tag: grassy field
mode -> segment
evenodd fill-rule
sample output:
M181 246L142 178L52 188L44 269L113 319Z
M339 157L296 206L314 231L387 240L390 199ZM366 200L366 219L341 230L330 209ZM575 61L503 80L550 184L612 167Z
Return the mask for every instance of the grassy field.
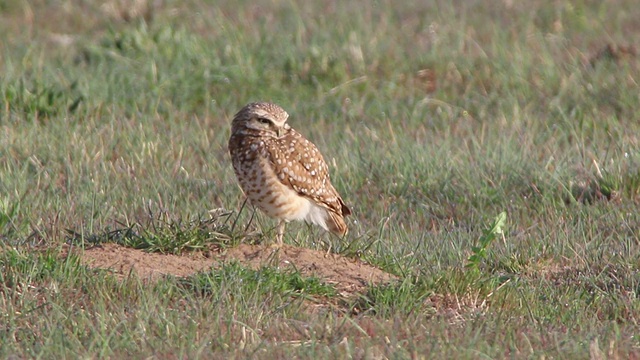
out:
M621 358L640 358L640 53L640 10L635 1L351 1L36 1L0 0L0 289L0 357L267 358ZM187 255L199 249L273 240L275 221L245 209L226 149L231 117L243 104L258 100L276 101L290 113L290 124L318 145L330 165L333 183L354 211L347 239L336 239L303 224L288 224L285 244L336 253L368 262L398 277L395 283L373 286L349 301L340 300L334 285L273 268L252 270L235 263L190 277L165 277L152 283L132 275L121 281L105 270L88 268L76 254L63 255L66 244L82 245L110 241L149 251ZM315 310L309 304L329 304Z

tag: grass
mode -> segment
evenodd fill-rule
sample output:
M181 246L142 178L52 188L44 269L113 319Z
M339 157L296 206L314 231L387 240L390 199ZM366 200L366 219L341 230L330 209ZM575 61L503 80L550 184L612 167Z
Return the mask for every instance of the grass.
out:
M0 268L0 354L4 357L319 357L550 358L631 358L640 356L639 330L640 172L640 107L637 5L625 0L612 3L576 2L404 2L346 3L261 1L255 2L141 2L125 7L116 2L26 2L10 0L0 4L0 92ZM107 272L86 268L74 254L60 258L61 244L114 241L130 247L175 254L272 238L275 222L245 208L226 153L230 117L244 104L254 100L276 101L291 113L290 123L317 144L329 162L333 183L356 213L349 221L350 234L343 243L303 224L288 224L285 242L299 246L357 256L401 277L398 283L371 287L359 298L343 302L330 286L317 279L271 269L247 270L236 264L186 279L167 277L152 285L132 276L120 282ZM501 236L482 243L481 239L501 212L507 213ZM309 302L334 304L320 311L311 311Z

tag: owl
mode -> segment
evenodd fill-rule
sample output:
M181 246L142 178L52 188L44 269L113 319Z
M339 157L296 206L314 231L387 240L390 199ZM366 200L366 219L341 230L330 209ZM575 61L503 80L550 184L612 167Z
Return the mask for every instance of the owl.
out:
M237 179L244 193L252 204L268 216L279 220L276 240L278 246L282 246L285 223L294 220L305 221L319 226L326 230L343 237L348 231L344 217L352 213L331 183L327 164L316 146L286 123L289 115L286 111L276 104L265 102L255 102L244 106L233 118L228 146Z

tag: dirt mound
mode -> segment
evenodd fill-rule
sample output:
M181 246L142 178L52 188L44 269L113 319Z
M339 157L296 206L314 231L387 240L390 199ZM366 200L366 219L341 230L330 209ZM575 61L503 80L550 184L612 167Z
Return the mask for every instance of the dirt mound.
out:
M359 260L303 248L294 247L286 245L277 250L269 246L244 244L219 252L211 252L205 255L201 253L190 254L181 256L146 252L109 243L83 250L80 255L83 262L92 268L110 269L116 276L124 278L134 271L140 278L153 280L163 275L170 275L184 277L220 266L226 262L236 261L244 266L255 269L265 266L271 266L283 269L294 268L304 276L316 276L333 285L340 291L349 293L362 291L367 285L390 282L395 277Z
M304 276L316 276L333 285L339 290L351 292L361 290L368 285L373 284L386 283L396 278L381 270L356 259L346 258L342 256L313 250L285 245L278 251L268 246L252 246L243 244L229 250L221 256L224 261L235 260L246 266L255 269L265 265L277 266L281 268L293 267Z
M166 275L171 275L183 277L191 275L209 269L212 265L211 260L207 259L202 256L181 256L166 254L143 252L145 251L125 247L112 243L106 243L85 250L79 254L83 262L89 267L94 268L107 269L111 271L118 277L122 278L127 277L132 271L142 279L156 279L161 276Z

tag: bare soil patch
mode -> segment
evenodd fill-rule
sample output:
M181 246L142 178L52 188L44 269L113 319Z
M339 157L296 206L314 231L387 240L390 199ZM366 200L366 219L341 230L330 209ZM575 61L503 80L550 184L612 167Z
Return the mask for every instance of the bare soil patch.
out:
M391 282L396 277L359 260L313 250L285 245L280 250L266 245L248 245L244 244L222 251L212 251L208 253L193 253L181 256L168 254L152 253L125 247L111 243L106 243L85 250L79 253L83 263L92 268L108 269L121 278L127 277L132 272L142 279L153 280L165 275L184 277L218 267L227 262L235 261L248 268L257 269L266 266L297 270L304 276L315 276L335 286L339 291L347 294L363 291L368 285Z

